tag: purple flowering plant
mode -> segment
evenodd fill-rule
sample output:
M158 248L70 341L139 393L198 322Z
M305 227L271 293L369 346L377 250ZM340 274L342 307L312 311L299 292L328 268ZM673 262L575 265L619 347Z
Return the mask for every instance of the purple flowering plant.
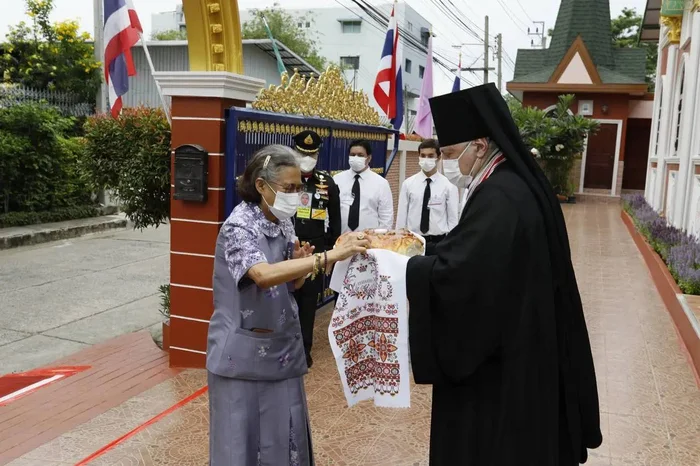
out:
M637 229L646 239L653 248L663 259L682 291L687 294L700 295L700 245L694 237L671 225L649 205L643 195L635 194L623 197L623 208L631 217Z

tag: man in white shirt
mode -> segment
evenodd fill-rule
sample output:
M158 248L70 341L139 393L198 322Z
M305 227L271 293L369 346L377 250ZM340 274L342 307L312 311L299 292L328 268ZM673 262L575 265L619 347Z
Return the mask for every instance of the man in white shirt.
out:
M458 224L459 196L458 189L443 175L437 171L437 163L440 158L440 149L438 143L433 139L428 139L419 145L419 164L421 168L421 172L405 180L401 188L399 200L396 229L406 228L413 232L423 235L426 240L426 255L433 255L436 245Z
M342 233L376 228L391 229L394 217L393 199L389 183L385 178L372 171L369 167L372 156L372 150L369 140L358 140L351 143L349 151L349 161L350 169L335 175L334 180L340 191Z

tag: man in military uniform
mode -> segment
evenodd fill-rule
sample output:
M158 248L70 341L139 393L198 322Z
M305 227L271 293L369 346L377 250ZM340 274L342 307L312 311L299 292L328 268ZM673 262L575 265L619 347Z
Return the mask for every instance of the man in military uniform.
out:
M341 218L339 190L330 174L316 168L322 139L315 131L305 130L294 137L294 147L299 155L298 159L302 174L303 190L297 213L294 218L296 234L301 242L307 242L315 247L315 252L321 252L332 249L341 231ZM316 309L324 291L324 279L321 274L314 280L307 280L303 287L295 292L295 296L299 309L300 322L308 367L312 366L311 352Z

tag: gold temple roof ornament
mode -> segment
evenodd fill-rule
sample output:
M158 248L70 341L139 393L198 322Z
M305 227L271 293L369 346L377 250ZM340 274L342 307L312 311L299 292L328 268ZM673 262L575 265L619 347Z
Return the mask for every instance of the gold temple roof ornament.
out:
M361 91L354 91L346 85L341 71L337 66L331 65L317 78L311 77L307 79L299 74L296 69L291 77L285 72L282 76L282 83L278 86L271 85L266 89L262 89L252 107L258 110L335 120L371 125L380 125L380 118L375 109L370 106L367 95Z

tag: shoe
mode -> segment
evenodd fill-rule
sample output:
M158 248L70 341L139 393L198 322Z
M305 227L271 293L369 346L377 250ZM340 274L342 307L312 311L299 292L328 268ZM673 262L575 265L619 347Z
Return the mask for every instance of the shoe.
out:
M311 356L307 356L306 359L307 365L309 369L311 368L313 364L313 360Z

